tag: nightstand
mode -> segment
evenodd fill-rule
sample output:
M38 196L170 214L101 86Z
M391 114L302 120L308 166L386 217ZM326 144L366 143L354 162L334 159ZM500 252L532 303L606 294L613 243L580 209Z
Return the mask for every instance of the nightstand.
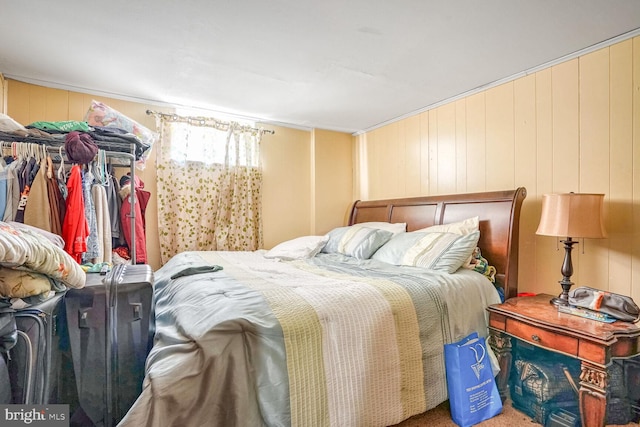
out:
M533 345L579 359L581 363L579 398L580 413L583 427L600 427L605 426L607 402L608 367L614 358L631 358L640 355L640 327L634 324L625 322L604 323L560 312L550 302L552 295L541 294L536 296L512 298L501 304L493 305L488 308L489 316L489 343L499 359L501 371L497 379L501 397L504 401L508 394L508 382L512 359L512 338L524 341Z

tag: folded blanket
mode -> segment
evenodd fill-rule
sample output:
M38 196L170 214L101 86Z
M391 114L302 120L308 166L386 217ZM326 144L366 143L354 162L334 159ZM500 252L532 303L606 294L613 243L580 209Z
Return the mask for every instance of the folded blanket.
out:
M67 253L48 239L36 231L27 229L19 229L5 222L0 222L0 266L10 268L30 271L43 274L60 281L68 287L77 288L85 287L86 275L79 264Z
M62 290L66 288L54 279L46 275L30 271L7 268L0 267L0 295L9 298L23 298L37 295L46 294L53 290Z

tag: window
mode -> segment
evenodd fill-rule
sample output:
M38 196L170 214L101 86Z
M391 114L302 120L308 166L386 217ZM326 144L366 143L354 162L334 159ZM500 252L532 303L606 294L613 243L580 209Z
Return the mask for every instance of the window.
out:
M203 163L209 165L216 164L246 166L257 167L259 161L258 138L247 138L244 134L234 133L229 144L228 154L229 158L227 160L227 141L229 137L229 128L234 126L241 127L253 127L254 123L236 121L224 122L212 118L183 116L184 120L177 119L172 129L172 144L170 150L171 159L180 162L186 162Z

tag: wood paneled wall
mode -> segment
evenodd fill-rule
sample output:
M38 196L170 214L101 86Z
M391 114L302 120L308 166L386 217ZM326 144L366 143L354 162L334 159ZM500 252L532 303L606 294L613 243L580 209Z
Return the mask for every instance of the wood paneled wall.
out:
M542 194L559 192L596 192L605 194L605 216L608 239L581 241L573 252L575 286L586 285L629 295L640 302L640 37L636 37L435 108L357 136L355 151L355 168L356 198L369 199L496 190L525 186L529 192L522 211L519 274L519 291L559 293L560 267L565 252L556 238L535 235L540 215Z

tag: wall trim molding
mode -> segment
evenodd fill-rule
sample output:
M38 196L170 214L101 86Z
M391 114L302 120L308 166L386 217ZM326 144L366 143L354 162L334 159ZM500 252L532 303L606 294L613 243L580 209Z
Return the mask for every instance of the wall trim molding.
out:
M640 28L628 32L611 38L574 52L523 71L478 87L454 96L391 119L380 123L376 125L354 133L353 136L357 136L422 113L489 89L518 79L559 64L585 55L621 42L640 35Z

